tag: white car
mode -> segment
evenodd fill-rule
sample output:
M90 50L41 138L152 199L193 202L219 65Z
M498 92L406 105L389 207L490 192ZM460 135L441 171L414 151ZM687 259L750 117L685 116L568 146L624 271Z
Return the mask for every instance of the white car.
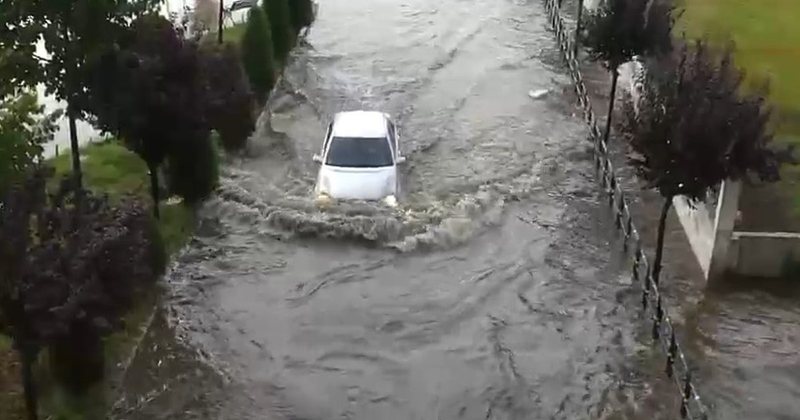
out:
M399 154L399 132L387 114L372 111L337 112L327 130L323 143L321 153L313 156L314 161L321 164L314 193L318 203L333 200L359 200L382 201L392 207L396 206L399 187L397 165L405 162L405 158Z

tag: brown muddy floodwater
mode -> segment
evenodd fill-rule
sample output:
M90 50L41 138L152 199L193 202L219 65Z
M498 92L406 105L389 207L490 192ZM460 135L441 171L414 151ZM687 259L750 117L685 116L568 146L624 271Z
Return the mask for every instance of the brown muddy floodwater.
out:
M319 18L303 45L296 50L272 109L272 125L259 128L249 155L226 163L219 195L202 209L200 230L167 278L162 317L158 317L125 379L125 391L112 412L117 419L669 419L677 417L677 401L663 374L663 356L651 347L622 247L606 208L599 203L585 124L575 114L575 102L540 0L320 0ZM719 419L800 419L800 364L796 354L800 314L793 299L764 292L704 292L677 232L668 245L676 270L670 298L683 303L675 309L694 364L699 367L701 391ZM390 210L366 203L350 203L320 213L310 204L316 166L311 162L332 113L360 108L391 112L400 127L403 153L407 156L400 209ZM531 99L528 90L550 89L545 98ZM649 219L645 199L640 224Z

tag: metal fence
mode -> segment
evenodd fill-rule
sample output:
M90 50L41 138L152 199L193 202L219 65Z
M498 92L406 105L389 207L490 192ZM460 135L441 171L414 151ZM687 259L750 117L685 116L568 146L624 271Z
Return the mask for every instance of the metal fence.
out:
M643 249L640 235L633 222L629 205L615 173L609 154L609 149L602 136L580 71L574 39L568 33L560 14L559 0L544 0L549 20L557 39L559 47L567 64L584 114L584 118L589 126L594 147L595 165L610 206L613 208L616 225L624 235L624 244L626 251L634 250L631 254L633 282L641 286L641 302L646 321L652 324L651 333L654 341L658 343L666 354L665 373L673 382L680 399L680 414L683 419L709 419L708 409L702 401L694 384L691 369L676 337L676 332L667 310L665 302L657 283L652 276L650 265Z

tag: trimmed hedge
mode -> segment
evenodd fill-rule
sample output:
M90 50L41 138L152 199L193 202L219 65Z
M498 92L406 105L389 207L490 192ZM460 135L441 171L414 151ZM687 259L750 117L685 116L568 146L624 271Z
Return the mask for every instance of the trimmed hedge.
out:
M242 38L242 61L252 89L259 104L264 104L275 83L276 68L274 60L272 34L268 17L262 7L256 5L251 8L248 15L247 27Z
M296 33L293 29L292 20L288 0L264 0L263 5L270 22L275 58L284 63L295 43Z

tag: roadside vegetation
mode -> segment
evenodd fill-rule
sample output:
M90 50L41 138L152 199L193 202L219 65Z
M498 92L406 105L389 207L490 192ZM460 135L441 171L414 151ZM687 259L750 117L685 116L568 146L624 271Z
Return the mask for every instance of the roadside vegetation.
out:
M771 110L762 91L744 88L744 73L733 61L733 50L716 48L707 42L682 39L670 39L675 19L681 11L658 2L648 10L644 19L643 0L602 0L598 8L589 12L583 23L585 33L582 45L588 49L590 58L603 64L612 74L612 99L609 105L606 135L602 141L607 142L613 114L613 100L617 67L637 55L644 61L647 68L642 96L635 100L627 94L619 130L629 149L629 160L649 189L655 189L664 199L659 221L656 254L652 269L653 281L658 282L660 277L666 219L674 198L682 195L694 203L702 201L710 190L725 180L742 180L757 179L771 184L779 180L781 164L793 162L792 149L775 145Z
M800 2L792 0L774 0L767 2L711 0L697 1L679 0L685 12L679 22L680 30L686 31L688 37L699 38L707 37L714 46L724 48L730 41L735 44L734 60L745 72L745 89L750 92L757 91L763 87L764 81L769 80L768 98L775 109L773 121L775 125L776 141L782 144L800 146L800 74L797 70L800 66L800 49L797 45L800 35L800 25L796 24L800 12ZM780 188L770 192L781 196L783 205L793 207L789 213L789 219L800 220L800 166L787 167ZM800 229L800 221L782 229Z
M218 182L220 154L244 150L269 93L286 60L301 28L311 23L307 15L297 14L292 7L307 0L268 4L276 17L269 18L258 5L251 14L263 14L265 26L249 35L254 41L249 48L242 48L250 23L225 30L230 39L222 43L207 43L204 35L214 30L213 1L205 2L198 31L189 36L182 26L156 15L157 0L118 2L74 1L67 5L29 0L16 0L0 4L0 14L9 18L0 34L0 171L0 413L0 419L38 418L40 410L56 418L104 418L105 403L101 389L111 366L130 352L157 299L153 286L166 269L170 257L179 251L192 235L197 207L214 192ZM107 139L79 148L75 124L70 124L71 153L44 160L41 146L52 139L58 114L46 115L36 102L34 87L42 83L66 103L69 120L84 119L106 134ZM51 58L40 57L35 50L35 40L43 39ZM255 87L253 74L270 75L267 83ZM278 44L273 43L270 23L281 29Z

